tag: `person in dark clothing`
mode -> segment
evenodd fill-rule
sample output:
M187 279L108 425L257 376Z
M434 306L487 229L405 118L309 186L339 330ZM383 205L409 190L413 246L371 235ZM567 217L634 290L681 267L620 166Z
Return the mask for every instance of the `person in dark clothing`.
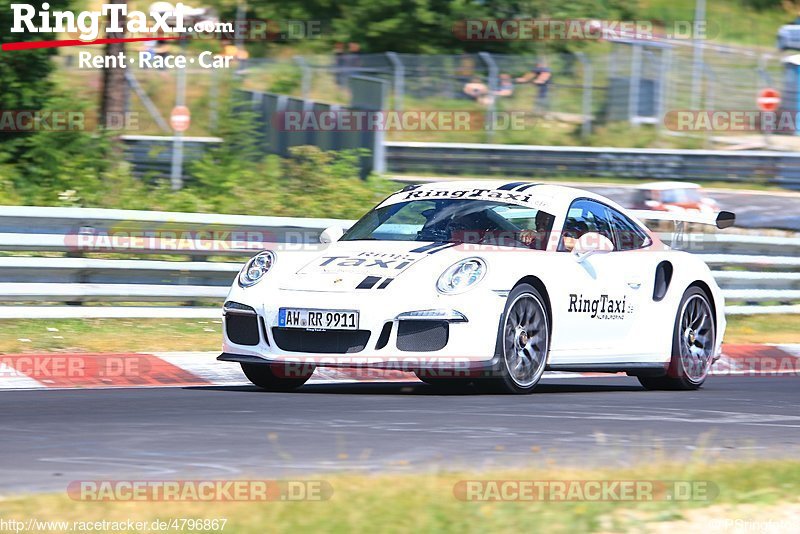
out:
M360 56L361 50L360 45L356 42L350 42L348 45L348 51L343 57L343 61L345 76L345 80L348 80L352 75L357 75L361 65L361 60Z
M336 42L334 45L335 79L337 86L342 86L345 84L346 78L344 74L345 58L344 51L344 43L340 42Z
M547 111L549 108L549 100L548 93L549 85L552 80L552 72L544 62L539 62L534 69L522 76L516 79L516 83L531 83L537 87L537 99L534 105L534 109L538 108L542 111Z

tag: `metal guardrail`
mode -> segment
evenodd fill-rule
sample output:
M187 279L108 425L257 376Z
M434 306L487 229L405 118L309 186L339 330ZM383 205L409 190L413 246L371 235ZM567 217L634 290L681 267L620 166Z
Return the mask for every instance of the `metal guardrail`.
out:
M190 303L200 300L222 301L244 258L275 243L288 248L318 241L319 234L329 226L349 227L354 221L331 219L315 219L71 208L0 207L0 301L9 304L0 307L0 318L21 317L146 317L150 309L153 317L216 317L216 309L193 306L74 306L80 303ZM689 244L711 267L728 300L730 313L800 313L800 238L721 234L693 234ZM45 256L20 256L19 252L49 255ZM109 254L129 256L125 259L109 258ZM73 306L56 305L67 302Z
M787 152L617 148L450 143L386 142L387 172L408 173L433 173L437 175L457 175L552 176L619 177L640 179L762 183L800 189L800 154Z

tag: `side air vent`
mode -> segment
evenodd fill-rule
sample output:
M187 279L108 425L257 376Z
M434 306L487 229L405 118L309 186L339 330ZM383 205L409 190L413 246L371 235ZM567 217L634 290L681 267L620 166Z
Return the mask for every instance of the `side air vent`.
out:
M388 343L392 328L392 322L386 322L383 327L379 336L375 349L378 350L383 349Z
M656 270L654 287L653 300L659 302L664 299L668 291L673 275L673 265L667 261L663 261L657 266Z

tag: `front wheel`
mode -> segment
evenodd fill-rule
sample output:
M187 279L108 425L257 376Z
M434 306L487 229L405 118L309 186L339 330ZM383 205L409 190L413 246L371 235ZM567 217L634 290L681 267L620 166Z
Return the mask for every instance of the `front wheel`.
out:
M706 379L712 363L716 344L716 323L710 302L705 292L696 287L691 287L684 294L676 317L673 336L672 356L666 376L656 377L639 376L639 381L647 389L688 390L695 390L701 387Z
M509 294L498 336L498 349L499 363L496 370L497 376L490 380L490 385L501 391L509 393L524 394L532 392L543 375L546 366L549 349L549 320L542 296L536 288L527 284L520 284Z
M285 366L270 364L250 364L242 363L241 366L246 377L255 385L268 391L279 392L291 391L300 387L310 378L314 370L314 366L306 366L302 369L295 369L289 365Z

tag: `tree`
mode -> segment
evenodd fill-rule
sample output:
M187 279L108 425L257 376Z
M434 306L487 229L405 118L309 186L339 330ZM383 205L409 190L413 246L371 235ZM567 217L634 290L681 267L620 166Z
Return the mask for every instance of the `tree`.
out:
M114 118L120 118L125 111L125 106L127 91L127 86L125 76L125 70L122 66L117 65L104 68L102 74L102 86L99 117L98 123L101 127L110 128ZM118 56L125 53L125 43L108 43L105 49L105 56ZM124 28L122 32L106 32L106 38L120 38L124 37L125 16L120 16L120 26ZM127 4L127 0L106 0L110 4Z
M248 18L276 20L315 20L324 22L330 40L342 42L356 41L361 45L364 52L374 53L388 51L435 54L486 51L502 53L527 53L542 48L564 50L581 46L577 41L467 41L460 38L454 30L455 25L467 20L506 19L618 19L630 17L635 6L634 0L347 0L298 0L291 2L267 2L263 0L249 0L248 5ZM212 0L224 18L233 18L237 0Z
M18 110L35 111L41 110L51 93L53 88L49 76L53 69L52 56L56 54L57 49L35 49L29 50L0 51L0 105L0 111ZM0 42L4 43L49 40L54 38L52 34L40 33L13 33L9 31L14 24L11 6L13 0L0 0ZM9 143L28 134L5 131L0 131L0 142L7 151ZM70 3L63 0L50 0L51 9L67 9Z

